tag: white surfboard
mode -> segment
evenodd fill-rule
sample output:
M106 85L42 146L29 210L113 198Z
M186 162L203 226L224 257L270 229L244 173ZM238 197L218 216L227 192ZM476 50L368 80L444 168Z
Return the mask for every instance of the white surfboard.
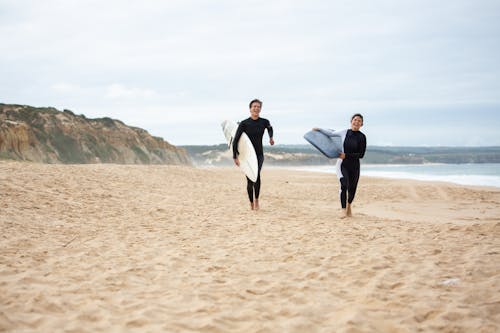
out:
M257 156L254 148L250 140L246 134L242 133L238 143L238 150L239 154L238 157L240 164L240 168L248 178L254 182L257 180L258 172L258 165ZM238 126L237 124L228 120L224 120L221 125L232 157L233 151L233 140L237 130Z

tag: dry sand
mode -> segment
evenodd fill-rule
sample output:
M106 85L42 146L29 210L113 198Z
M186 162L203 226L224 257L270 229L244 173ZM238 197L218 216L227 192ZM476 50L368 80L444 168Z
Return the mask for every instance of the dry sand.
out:
M409 332L500 332L500 189L467 187L423 182L361 178L353 208L354 218L339 219L338 186L334 175L264 168L260 212L251 212L246 198L244 177L236 168L205 169L165 166L80 165L53 165L1 162L0 170L0 331L15 332Z

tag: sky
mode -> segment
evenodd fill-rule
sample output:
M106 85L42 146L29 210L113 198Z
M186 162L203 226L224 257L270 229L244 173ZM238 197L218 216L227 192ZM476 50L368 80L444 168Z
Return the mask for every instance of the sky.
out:
M349 128L351 114L362 113L368 145L389 146L500 146L500 0L239 0L98 1L92 0L0 0L0 102L70 110L89 118L110 117L141 128L175 145L195 145L218 144L225 141L220 124L225 119L239 121L249 117L248 103L256 97L263 101L261 117L269 119L273 127L276 144L305 144L303 134L313 127L337 129Z

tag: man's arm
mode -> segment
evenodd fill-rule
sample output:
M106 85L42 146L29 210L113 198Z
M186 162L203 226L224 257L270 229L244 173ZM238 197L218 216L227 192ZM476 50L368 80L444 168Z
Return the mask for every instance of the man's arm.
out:
M233 159L235 162L235 164L239 166L239 161L237 156L239 155L238 148L238 143L243 132L243 127L242 123L240 123L237 130L235 135L233 139L232 145L233 153Z
M266 126L269 135L269 139L270 145L274 145L273 132L273 128L270 123L269 121L267 126L267 128Z

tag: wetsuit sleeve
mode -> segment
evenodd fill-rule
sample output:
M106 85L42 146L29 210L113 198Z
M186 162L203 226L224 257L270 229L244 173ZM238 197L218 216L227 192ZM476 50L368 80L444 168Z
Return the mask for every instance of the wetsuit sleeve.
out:
M360 140L359 144L360 148L360 152L356 153L350 153L346 154L346 158L353 159L360 159L364 157L366 150L366 137L367 136L363 135L358 139Z
M268 120L267 125L266 127L270 138L273 138L273 129L269 121Z
M237 130L235 135L233 139L232 145L233 151L233 159L237 158L237 155L239 155L238 148L238 143L241 136L243 132L243 123L240 123Z
M320 128L317 130L327 136L332 137L341 137L343 133L341 132L345 132L345 130L337 131L329 129L322 129Z

